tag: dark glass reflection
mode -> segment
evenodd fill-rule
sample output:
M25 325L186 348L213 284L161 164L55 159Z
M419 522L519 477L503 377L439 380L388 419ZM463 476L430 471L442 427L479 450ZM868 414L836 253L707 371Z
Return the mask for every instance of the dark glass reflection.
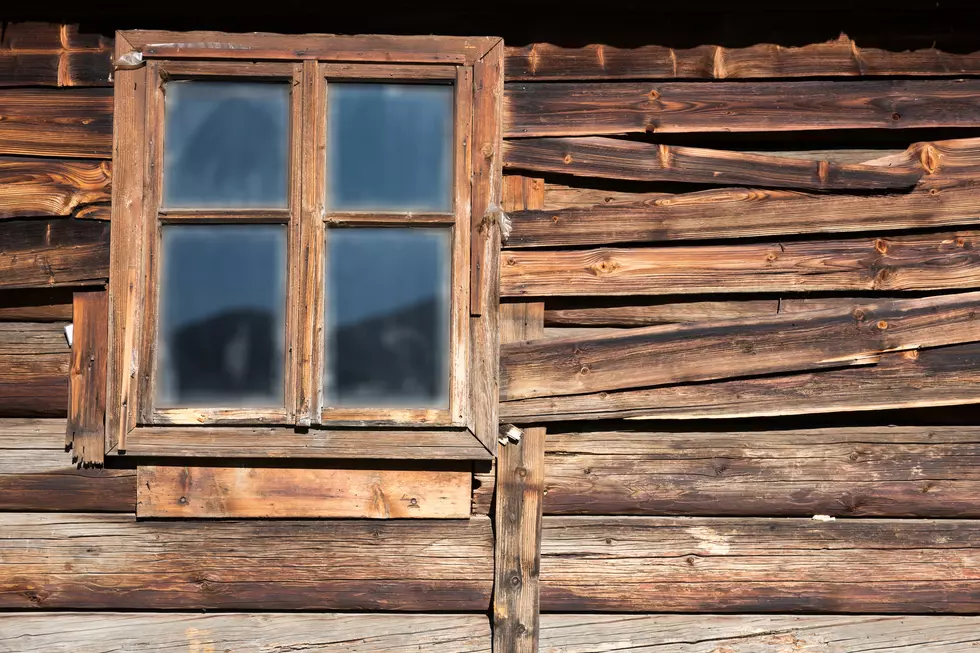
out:
M448 390L450 258L450 234L448 229L410 229L353 228L330 230L327 239L327 327L325 388L328 406L448 408Z
M236 407L254 406L275 407L284 405L283 356L285 332L285 273L286 233L284 225L168 225L163 227L160 285L160 316L157 359L157 406Z
M449 212L452 207L452 180L453 90L452 86L366 83L330 83L328 91L328 204L334 210L383 210L399 212Z
M169 208L281 208L287 207L288 160L289 86L282 83L259 83L176 81L166 84L163 204Z

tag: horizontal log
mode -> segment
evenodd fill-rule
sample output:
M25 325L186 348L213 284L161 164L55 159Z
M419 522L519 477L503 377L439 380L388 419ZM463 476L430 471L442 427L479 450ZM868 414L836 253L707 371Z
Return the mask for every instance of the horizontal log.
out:
M5 609L66 608L107 609L262 609L429 611L485 611L489 605L493 568L493 538L487 517L426 522L405 520L379 521L357 520L139 521L127 516L80 514L0 513L0 607Z
M496 482L496 470L495 461L474 463L472 505L472 515L490 515L495 496Z
M898 80L753 82L661 82L507 83L504 98L505 137L581 136L638 133L757 132L844 129L870 129L974 127L980 119L980 79L945 79L937 80Z
M704 323L656 326L625 330L613 334L508 343L501 346L500 400L587 393L777 373L873 364L882 353L980 341L980 292L914 299L893 300L805 313Z
M70 362L70 352L59 353L35 354L14 353L10 354L0 353L0 416L11 417L61 417L66 415L68 404L68 377ZM62 447L65 440L62 436Z
M69 288L0 290L0 321L30 321L35 322L58 321L72 321L72 313L73 291Z
M780 310L780 300L767 300L684 302L651 303L642 305L586 306L579 307L550 302L545 305L544 322L546 327L636 327L675 323L687 323L704 321L738 319L776 315Z
M832 413L963 405L980 403L980 345L968 344L937 349L884 355L877 365L819 372L617 392L604 392L575 396L540 398L500 403L500 419L522 423L591 419L631 418L636 419L720 419Z
M898 52L877 48L862 48L845 36L836 40L797 47L787 47L774 44L758 44L740 48L728 48L712 45L701 45L693 48L677 49L656 45L646 45L634 48L621 48L598 44L577 48L566 48L545 43L505 48L506 81L527 80L679 79L731 79L876 76L974 75L980 73L980 53L954 53L932 48Z
M43 216L69 216L82 205L110 201L110 164L106 161L87 161L34 158L0 157L0 218Z
M546 444L544 514L809 516L821 514L849 517L928 517L959 518L980 516L980 427L868 427L754 432L599 432L548 434Z
M809 160L734 151L646 143L601 137L571 137L509 140L504 142L504 168L536 172L651 182L655 181L728 185L753 185L781 188L820 189L899 189L913 187L924 173L920 167L911 165L890 167L859 164L836 164L826 161Z
M136 470L79 468L72 462L72 454L65 451L65 438L66 424L64 419L0 419L0 511L37 511L134 512L136 503Z
M112 89L56 89L17 88L0 90L0 154L55 157L112 158L112 132L113 98Z
M544 517L541 550L541 611L766 612L922 613L927 612L976 613L980 607L978 564L980 560L980 521L851 519L827 522L808 519L629 517Z
M491 653L489 619L485 615L332 613L306 614L270 613L226 614L176 613L98 613L98 626L93 628L93 614L48 612L44 614L30 613L0 613L0 650L26 650L68 653L104 653L108 651L153 652L162 650L211 651L234 651L238 653L271 653L275 651L316 651L320 653L399 653L410 650L438 653Z
M112 64L111 59L112 41L100 35L80 33L77 25L61 25L45 23L14 23L4 25L3 39L0 43L0 86L23 86L32 85L55 86L112 86Z
M549 653L606 653L608 642L616 642L616 650L623 653L655 651L659 649L673 653L782 653L792 651L832 651L836 653L860 653L873 650L910 651L917 653L973 653L980 644L980 617L929 615L925 616L711 615L663 615L543 614L540 620L540 648Z
M140 465L138 469L137 517L199 518L318 518L329 517L385 519L396 518L469 518L471 505L472 473L468 470L441 470L301 469L291 468L231 466L217 467Z
M65 331L67 323L61 322L36 323L32 322L0 322L0 355L19 354L63 354L71 351Z
M501 296L533 296L657 295L766 292L951 290L980 287L980 269L977 265L980 231L967 231L926 234L774 243L636 248L601 248L585 250L512 250L501 253Z
M109 224L104 222L58 218L46 220L0 220L0 288L26 288L46 286L101 285L107 281L109 264Z

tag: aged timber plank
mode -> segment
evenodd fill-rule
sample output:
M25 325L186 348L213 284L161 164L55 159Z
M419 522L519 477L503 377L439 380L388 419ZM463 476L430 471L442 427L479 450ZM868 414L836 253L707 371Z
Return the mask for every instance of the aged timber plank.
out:
M91 88L65 89L13 88L0 90L0 154L9 155L56 157L74 157L108 159L112 158L112 118L113 102L112 89Z
M862 48L843 34L840 39L797 47L787 47L775 44L758 44L740 48L728 48L712 45L704 45L683 49L675 49L657 45L646 45L634 48L619 48L601 44L594 44L579 48L567 48L545 43L506 48L506 81L527 80L597 80L649 78L654 79L731 79L906 75L910 76L980 74L980 53L955 53L929 48L898 52L877 48Z
M512 250L501 253L501 296L561 296L644 295L769 292L929 290L963 289L980 287L980 270L976 249L980 232L967 231L897 236L727 245L633 248L602 248L583 250Z
M106 375L108 340L108 293L105 287L93 290L81 291L74 293L74 323L72 353L69 381L69 403L66 436L66 445L71 445L74 459L78 463L100 465L104 462L105 444Z
M52 288L42 289L0 290L0 321L43 322L59 321L68 322L72 321L72 311L73 293L70 288Z
M64 323L33 323L1 322L0 327L0 416L64 416L68 403L68 371L71 354L64 332Z
M541 648L548 653L607 653L609 642L615 642L617 651L624 653L638 652L701 653L787 653L791 651L815 651L841 653L862 653L868 651L913 651L917 653L974 653L980 644L980 617L948 616L921 616L719 615L647 615L547 614L541 616Z
M580 176L642 181L658 181L729 185L753 185L782 188L819 189L899 189L913 187L923 174L921 167L914 165L888 167L859 164L835 164L828 161L809 160L734 151L646 143L602 137L551 138L504 140L504 168Z
M935 349L883 355L877 365L819 372L615 392L501 402L501 419L522 422L542 422L587 419L631 418L640 419L710 419L813 414L961 405L980 403L980 376L975 372L980 364L980 345L973 343Z
M980 516L980 427L891 427L873 427L751 432L664 432L630 431L548 434L545 455L545 508L545 514L809 516L823 514L851 517L928 517L959 518Z
M0 220L0 289L63 286L101 285L105 283L109 270L109 224L98 221L76 220L67 217L45 220Z
M684 302L663 302L638 305L575 306L559 302L548 302L545 307L544 320L545 327L637 327L663 324L735 319L777 315L786 300L765 300ZM854 300L849 300L848 305L853 304Z
M975 613L980 605L980 543L980 521L852 519L831 522L808 519L772 518L578 517L544 517L541 558L541 608L550 611L709 612L784 612L791 611L881 613L930 612Z
M45 651L49 653L102 653L125 650L130 653L162 651L234 651L238 653L272 653L276 651L316 651L322 653L400 653L410 650L438 653L490 653L490 624L485 614L369 614L347 613L294 614L274 613L205 614L197 613L99 613L96 621L89 613L0 613L0 650Z
M754 82L661 82L510 83L505 86L505 137L578 136L635 133L752 132L878 128L974 127L980 119L980 79L942 79L938 80L898 80Z
M269 609L425 611L485 611L489 605L493 571L493 538L488 518L430 521L393 520L389 521L354 520L136 521L133 517L85 514L0 513L0 607L7 609L61 608L114 609Z
M329 517L385 519L394 518L469 518L473 474L467 470L324 469L230 466L217 467L140 465L138 469L137 517L206 518L306 518Z
M136 501L136 470L80 468L72 462L71 454L66 452L64 443L66 424L65 419L0 419L0 511L39 511L134 512Z
M36 158L0 157L0 218L40 216L69 216L82 205L110 200L110 165L108 161L85 161Z
M512 343L501 346L500 396L503 401L536 397L577 394L785 372L873 364L882 353L980 341L980 292L913 299L891 300L813 312L702 323L646 327L605 334Z
M14 23L3 25L3 39L0 43L0 86L22 86L33 85L56 86L112 86L111 40L100 35L80 33L77 25L63 25L44 23Z

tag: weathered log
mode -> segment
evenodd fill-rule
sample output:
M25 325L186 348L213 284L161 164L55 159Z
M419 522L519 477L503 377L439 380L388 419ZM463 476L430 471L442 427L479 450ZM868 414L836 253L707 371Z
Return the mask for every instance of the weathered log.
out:
M980 270L976 249L980 232L966 231L887 237L725 245L636 248L602 248L586 250L510 250L501 255L501 296L557 296L646 295L769 292L943 290L980 287Z
M64 416L68 401L68 370L71 352L66 340L63 323L28 323L4 322L0 325L0 415L42 417Z
M549 434L545 445L545 514L810 516L820 514L850 517L926 517L959 518L980 516L980 427L868 427L756 432L598 432Z
M0 157L0 218L43 216L69 216L82 205L110 201L110 165L108 161L86 161L34 158Z
M66 426L65 419L0 419L0 511L39 511L134 512L136 503L136 470L79 468L65 450L64 442Z
M489 605L493 571L493 538L487 517L429 522L393 520L136 521L133 517L83 514L0 513L0 607L7 609L60 608L113 609L268 609L431 611L485 611Z
M0 288L26 288L42 286L101 285L107 281L109 265L109 223L63 218L46 220L12 220L0 221Z
M729 185L754 185L782 188L819 189L899 189L913 187L923 174L921 167L912 165L891 167L859 164L834 164L827 161L808 160L743 152L645 143L602 137L510 139L504 142L504 168L546 173L641 181L658 181Z
M640 305L586 306L569 306L554 302L547 303L544 314L545 327L636 327L675 323L690 323L694 322L772 316L780 312L781 301L769 300L682 302L663 302Z
M920 613L929 612L976 613L980 605L976 570L980 555L980 521L850 519L831 522L808 519L629 517L544 517L541 556L541 608L550 611L705 612L777 612Z
M16 23L4 25L3 39L0 43L0 86L20 86L33 85L56 86L112 86L111 40L97 34L84 34L79 32L77 25L62 25L42 23Z
M0 90L0 154L55 157L75 157L107 159L112 158L112 120L113 100L112 89L61 89L16 88Z
M72 313L73 291L69 288L54 288L50 289L34 289L0 290L0 321L42 322L57 321L72 321Z
M885 128L974 127L980 119L980 79L943 79L939 80L903 80L665 83L650 82L510 83L505 87L505 137L578 136L635 133L746 132Z
M74 320L72 354L69 379L69 403L66 436L66 444L71 446L74 460L80 463L101 465L104 461L105 443L106 378L108 338L108 293L105 288L76 292L74 296Z

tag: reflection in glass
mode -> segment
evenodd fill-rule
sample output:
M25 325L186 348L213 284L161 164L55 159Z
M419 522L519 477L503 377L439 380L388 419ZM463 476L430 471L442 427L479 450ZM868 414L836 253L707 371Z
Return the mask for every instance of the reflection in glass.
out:
M163 227L160 284L160 310L157 355L157 407L190 406L227 407L281 407L284 402L283 358L285 331L286 230L284 225L167 225Z
M351 228L329 230L327 238L327 258L326 357L325 384L327 405L332 407L447 408L450 311L450 234L449 229Z
M367 83L330 83L328 91L328 205L335 210L383 210L399 212L449 212L452 208L452 180L453 86Z
M284 208L287 204L288 162L289 85L282 83L261 83L174 81L166 83L163 205L168 208Z

